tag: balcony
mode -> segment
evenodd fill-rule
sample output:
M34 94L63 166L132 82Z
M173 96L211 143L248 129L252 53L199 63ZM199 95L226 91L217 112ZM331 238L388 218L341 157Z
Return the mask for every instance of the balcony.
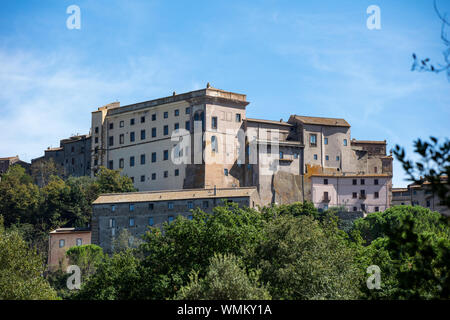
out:
M359 197L359 199L366 199L366 195L364 194L360 194Z
M330 202L330 198L326 196L324 196L322 200L322 202L326 202L326 203Z

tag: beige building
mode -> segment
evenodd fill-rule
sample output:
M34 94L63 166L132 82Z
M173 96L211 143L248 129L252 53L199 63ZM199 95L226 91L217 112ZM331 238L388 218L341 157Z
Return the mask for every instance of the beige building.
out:
M48 265L49 269L63 268L64 271L68 264L68 262L66 255L66 251L72 247L82 245L91 244L91 232L89 229L79 228L59 228L55 230L50 232L49 237L48 260Z
M255 187L247 188L224 188L202 189L189 189L176 191L170 190L156 192L152 191L128 193L108 194L101 195L93 204L92 231L92 243L99 245L107 252L111 252L114 241L122 230L127 229L132 237L138 238L146 232L149 226L161 227L164 222L172 222L179 214L188 219L192 219L192 210L198 207L210 214L215 206L222 205L225 201L237 203L241 207L245 206L252 208L260 204L258 193Z

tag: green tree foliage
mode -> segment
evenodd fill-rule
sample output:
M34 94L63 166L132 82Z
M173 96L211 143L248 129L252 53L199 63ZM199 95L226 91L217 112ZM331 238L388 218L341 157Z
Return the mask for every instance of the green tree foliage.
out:
M133 254L132 250L127 250L115 254L110 258L106 255L103 261L98 267L96 272L84 282L82 284L81 290L74 295L73 299L90 300L119 300L137 298L143 299L135 292L143 279L139 272L139 260Z
M421 184L425 182L429 182L431 191L437 195L442 200L446 206L450 207L450 140L447 139L440 145L437 138L430 137L430 141L423 141L419 139L414 142L415 149L414 152L418 154L421 160L414 162L406 158L406 154L404 149L397 144L393 153L403 166L403 168L409 177L409 180L417 184Z
M43 271L43 262L41 257L35 251L30 249L17 231L8 231L3 228L3 219L0 215L0 299L15 300L56 299L56 293L42 275Z
M207 270L205 278L198 279L198 273L194 271L190 274L190 282L179 290L176 297L177 299L198 300L244 300L261 299L266 300L271 299L268 291L259 284L258 277L258 273L254 272L248 275L242 262L239 258L231 254L215 254L210 260L210 264Z
M66 255L69 259L70 264L80 267L82 278L82 280L85 279L94 273L97 267L102 261L104 257L102 248L96 245L92 244L76 246L70 248L66 251Z
M371 243L361 251L361 263L366 268L370 265L378 265L381 270L381 290L369 290L363 286L363 290L367 297L378 299L448 299L450 292L450 254L450 227L447 219L440 214L421 207L397 206L380 213L373 213L355 223L355 231L362 234Z
M358 287L361 280L361 272L357 267L357 259L351 247L335 223L328 222L323 224L309 216L294 217L290 216L282 216L269 222L264 231L264 237L257 245L252 254L253 267L262 269L261 280L267 284L271 296L276 299L354 299L359 297L359 291Z
M106 193L112 193L131 192L136 191L130 178L126 176L121 176L120 171L116 170L111 170L104 167L100 167L100 169L96 176L95 183L95 187L97 188L96 192L97 194Z

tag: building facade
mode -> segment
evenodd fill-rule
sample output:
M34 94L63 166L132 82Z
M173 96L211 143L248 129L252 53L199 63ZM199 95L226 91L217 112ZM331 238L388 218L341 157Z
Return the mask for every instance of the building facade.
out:
M92 229L92 243L99 245L107 252L112 252L114 241L125 228L129 231L130 236L137 238L141 236L151 227L161 227L164 222L171 222L179 215L192 220L192 211L197 207L210 214L215 206L222 205L225 201L237 203L241 207L245 206L251 208L260 204L259 196L255 187L248 188L224 188L202 189L190 189L174 191L169 190L156 192L152 191L114 194L102 194L93 204Z
M7 172L10 167L14 165L19 165L23 167L26 171L28 173L30 173L30 163L20 160L19 156L15 156L13 157L8 157L0 158L0 178L1 180L1 175Z
M327 174L316 174L312 176L312 201L317 208L324 210L333 207L344 207L347 212L361 212L365 214L372 212L383 211L390 207L390 188L392 176L385 174L360 174L362 175L344 174L335 175Z
M68 261L66 255L66 251L72 247L82 245L91 244L91 231L87 229L77 228L59 228L55 230L50 232L49 237L48 260L48 268L54 270L54 269L63 268L64 271L68 264Z

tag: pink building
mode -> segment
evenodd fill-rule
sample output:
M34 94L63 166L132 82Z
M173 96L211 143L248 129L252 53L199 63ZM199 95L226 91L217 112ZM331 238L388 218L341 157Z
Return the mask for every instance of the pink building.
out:
M311 174L312 200L316 208L325 210L332 207L344 207L351 212L362 212L367 213L387 210L390 205L392 182L392 176L388 174L335 174Z
M54 269L60 267L64 268L67 264L67 260L65 254L68 249L74 246L84 245L87 244L91 244L91 232L89 229L73 228L60 228L50 232L49 239L48 262L48 267Z

